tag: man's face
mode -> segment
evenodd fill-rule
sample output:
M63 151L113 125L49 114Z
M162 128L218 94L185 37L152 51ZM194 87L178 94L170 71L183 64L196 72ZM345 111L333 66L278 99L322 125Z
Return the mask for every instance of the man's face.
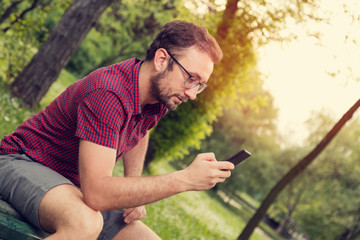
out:
M190 98L192 101L196 98L198 87L189 89L184 86L184 83L189 76L183 69L174 62L172 70L167 69L159 73L151 78L151 89L153 97L158 101L162 103L170 110L175 110L182 102L186 102ZM206 83L211 75L213 68L213 63L210 58L206 53L200 51L193 47L191 47L181 52L178 56L182 55L177 59L186 70L192 75L197 77L201 83ZM169 60L170 56L168 56Z
M180 103L182 102L186 102L187 101L187 97L178 93L174 93L171 88L170 84L167 82L168 76L170 72L168 70L164 70L166 71L159 73L151 78L151 88L153 96L155 96L159 102L163 103L169 110L175 110ZM181 99L181 102L179 101L174 101L174 99Z

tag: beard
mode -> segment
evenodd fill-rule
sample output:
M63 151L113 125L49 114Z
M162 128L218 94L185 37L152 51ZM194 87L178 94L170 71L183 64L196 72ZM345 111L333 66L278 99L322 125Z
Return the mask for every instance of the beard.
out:
M169 72L170 71L166 70L150 78L151 84L151 92L154 97L161 103L165 105L169 110L175 110L180 103L176 102L175 102L171 100L174 96L180 99L184 102L187 102L187 97L179 95L181 94L172 93L171 88L168 82L169 78L167 78Z

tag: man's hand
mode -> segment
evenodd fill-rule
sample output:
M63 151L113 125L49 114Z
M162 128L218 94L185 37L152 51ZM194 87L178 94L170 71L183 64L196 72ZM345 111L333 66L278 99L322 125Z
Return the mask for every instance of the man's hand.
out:
M224 182L226 178L230 177L231 173L230 170L234 170L234 164L230 163L231 162L223 161L217 162L213 153L204 153L198 155L190 165L185 169L184 168L185 181L189 186L190 190L197 190L195 191L207 190L213 187L220 182Z
M140 206L138 207L126 209L124 213L123 214L125 223L129 224L130 223L141 219L146 216L146 211L145 206Z

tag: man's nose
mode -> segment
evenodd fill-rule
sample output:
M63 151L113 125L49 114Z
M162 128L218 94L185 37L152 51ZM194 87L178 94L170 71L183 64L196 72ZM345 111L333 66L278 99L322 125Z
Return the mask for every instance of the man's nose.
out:
M199 86L197 86L197 87L189 89L188 88L185 92L186 96L188 96L191 100L195 100L196 98Z

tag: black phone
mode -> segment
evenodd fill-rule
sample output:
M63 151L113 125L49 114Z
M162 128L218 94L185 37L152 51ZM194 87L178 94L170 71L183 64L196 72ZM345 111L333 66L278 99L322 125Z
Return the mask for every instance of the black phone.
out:
M251 156L251 153L244 149L234 155L225 161L227 161L232 162L235 166L246 159Z

